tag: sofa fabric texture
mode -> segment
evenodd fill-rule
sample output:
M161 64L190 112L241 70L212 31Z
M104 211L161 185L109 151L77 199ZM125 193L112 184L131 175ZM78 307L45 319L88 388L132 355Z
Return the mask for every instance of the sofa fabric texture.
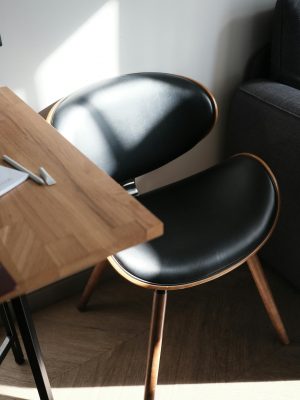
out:
M281 82L300 89L300 0L278 0L276 4L273 21L272 44L271 67L271 78L276 81Z
M228 124L227 149L229 154L240 152L250 152L256 154L265 160L273 171L278 181L281 194L281 210L277 226L270 239L261 251L261 256L265 264L275 269L299 289L300 285L300 254L299 250L300 238L300 92L300 0L278 0L274 11L271 42L253 56L248 65L246 72L246 80L237 90L232 101Z
M278 181L281 195L281 210L279 220L273 235L261 251L261 257L266 264L275 269L292 283L300 288L300 264L299 241L300 219L300 164L299 160L300 148L300 91L284 84L263 80L249 82L240 86L233 99L229 120L229 145L230 153L249 152L256 154L265 160L273 171Z

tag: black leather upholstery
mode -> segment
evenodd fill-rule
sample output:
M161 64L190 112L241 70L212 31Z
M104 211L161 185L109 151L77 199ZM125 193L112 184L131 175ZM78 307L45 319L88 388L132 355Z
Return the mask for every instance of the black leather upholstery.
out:
M171 286L188 284L211 276L233 265L251 254L262 242L269 232L274 222L277 208L275 191L271 179L261 163L250 157L238 156L190 178L139 197L140 201L164 222L165 230L164 236L151 242L131 248L117 254L115 258L126 272L139 280L156 285ZM60 132L93 161L120 182L134 178L160 166L187 151L206 135L213 126L216 116L216 106L212 97L199 85L188 79L168 74L152 73L142 73L122 76L83 90L63 100L56 108L51 122Z
M198 84L188 79L168 74L158 73L139 73L122 76L84 89L63 100L59 105L54 114L51 123L69 140L96 164L120 182L142 175L174 159L190 149L208 133L214 124L216 113L214 101L210 95Z
M127 272L140 280L153 284L170 286L191 283L211 276L235 264L249 255L261 244L268 234L275 220L278 200L272 181L262 164L255 159L245 156L236 156L214 167L180 182L149 193L140 197L141 202L164 222L165 234L159 238L123 251L114 256Z

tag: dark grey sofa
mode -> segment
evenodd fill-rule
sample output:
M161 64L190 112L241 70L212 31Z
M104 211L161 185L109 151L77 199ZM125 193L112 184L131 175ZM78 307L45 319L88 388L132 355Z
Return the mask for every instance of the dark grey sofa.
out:
M247 79L237 90L232 101L228 124L227 149L230 154L241 152L251 152L260 156L270 165L278 180L281 192L282 205L280 218L276 229L272 237L261 253L261 257L266 264L276 269L292 283L300 289L300 0L278 0L276 6L274 15L271 45L262 50L251 61L247 71Z

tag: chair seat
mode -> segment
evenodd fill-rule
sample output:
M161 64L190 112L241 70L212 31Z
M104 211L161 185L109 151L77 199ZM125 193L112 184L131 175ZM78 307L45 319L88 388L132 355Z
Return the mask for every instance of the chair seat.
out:
M276 190L272 180L263 165L254 158L242 155L232 158L216 166L189 178L141 196L138 199L164 222L165 232L163 236L150 242L127 249L116 254L114 258L125 272L140 281L154 285L173 286L189 284L203 280L228 269L246 258L261 245L271 230L275 221L278 207Z

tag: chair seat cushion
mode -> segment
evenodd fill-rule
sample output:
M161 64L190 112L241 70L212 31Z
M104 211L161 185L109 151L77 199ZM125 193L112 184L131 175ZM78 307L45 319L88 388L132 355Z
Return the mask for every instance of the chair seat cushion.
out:
M189 178L141 196L139 200L164 222L165 232L163 236L152 241L132 247L116 254L114 258L125 272L138 280L154 285L173 286L189 284L203 280L221 272L234 265L247 257L256 250L268 235L273 226L277 212L277 196L273 182L263 165L254 158L246 156L236 156L216 166Z

